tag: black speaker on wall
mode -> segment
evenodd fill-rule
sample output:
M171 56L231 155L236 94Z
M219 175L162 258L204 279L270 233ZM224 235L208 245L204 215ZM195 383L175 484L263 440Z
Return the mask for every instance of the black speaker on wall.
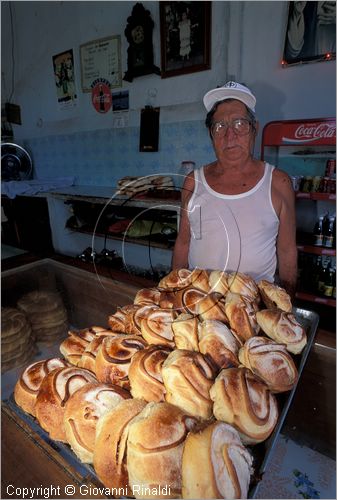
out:
M140 129L140 139L139 152L158 152L159 134L159 122L160 108L158 107L154 108L147 105L145 108L141 110Z

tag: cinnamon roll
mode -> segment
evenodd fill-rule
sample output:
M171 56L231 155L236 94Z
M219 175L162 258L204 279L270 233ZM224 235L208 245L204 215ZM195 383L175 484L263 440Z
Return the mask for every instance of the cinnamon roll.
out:
M172 327L174 338L175 345L177 349L182 349L195 351L199 352L199 346L198 331L199 321L197 317L186 313L181 313L172 323Z
M59 348L61 353L67 360L71 364L77 366L80 360L85 349L96 336L96 327L93 327L80 330L70 330L68 333L68 337L61 343Z
M170 347L174 347L173 333L172 328L172 323L176 317L176 313L170 309L161 309L155 308L147 314L146 317L141 320L141 332L143 337L149 344L153 344L166 345Z
M230 292L229 291L226 297L225 309L228 319L230 327L240 339L244 342L253 336L258 334L260 329L256 317L257 308L255 303L244 296Z
M246 297L252 301L259 301L259 292L258 287L255 281L248 275L243 273L237 272L233 272L228 274L228 283L230 292L235 293L242 295Z

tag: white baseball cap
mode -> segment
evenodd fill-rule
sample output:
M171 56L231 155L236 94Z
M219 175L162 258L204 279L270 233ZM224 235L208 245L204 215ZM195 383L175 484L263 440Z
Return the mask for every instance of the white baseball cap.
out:
M203 102L208 113L217 102L228 99L234 99L238 100L242 102L251 110L255 112L256 99L250 90L245 86L237 82L229 81L224 86L208 91L203 98Z

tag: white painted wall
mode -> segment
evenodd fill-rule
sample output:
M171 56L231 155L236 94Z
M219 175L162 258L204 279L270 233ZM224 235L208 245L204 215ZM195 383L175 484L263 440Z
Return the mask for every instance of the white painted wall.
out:
M204 112L201 101L205 92L233 76L251 86L257 97L257 111L262 126L269 120L330 116L335 114L335 61L323 62L285 68L281 66L288 2L282 1L214 1L212 5L212 69L198 73L162 79L155 74L137 78L131 83L123 82L123 89L130 89L131 125L139 126L139 111L149 100L148 91L155 88L158 94L152 104L161 107L161 123L204 118ZM37 2L11 2L13 17L14 43L12 47L11 27L8 2L2 2L2 100L8 99L12 89L12 48L15 64L14 71L15 83L12 101L21 106L23 125L19 126L14 125L17 140L41 136L111 127L112 123L111 112L103 116L93 111L89 94L82 94L80 85L79 45L104 36L120 34L122 39L122 62L123 74L126 69L127 53L127 43L124 33L127 19L135 2L106 1L102 2L83 1ZM77 110L70 113L58 111L53 74L52 56L70 48L74 49L77 84L79 97ZM150 10L155 24L153 35L155 64L160 66L159 2L147 1L142 3Z

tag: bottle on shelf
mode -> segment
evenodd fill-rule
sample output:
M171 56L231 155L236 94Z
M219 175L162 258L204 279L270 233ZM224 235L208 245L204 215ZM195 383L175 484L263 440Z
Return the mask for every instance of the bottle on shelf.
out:
M319 295L324 295L325 288L328 274L329 272L328 264L326 261L322 261L321 271L320 272L318 282L318 289L317 291Z
M322 268L322 257L318 256L315 261L312 267L312 283L311 290L314 294L318 292L318 286L320 275Z
M316 246L323 246L323 239L324 235L323 228L324 216L319 216L319 219L316 221L313 232L313 245Z
M335 216L330 216L329 219L328 226L324 228L323 226L323 230L324 233L323 238L323 246L327 248L334 248L335 246L335 235L334 231L335 223Z
M335 282L334 277L334 275L335 277L333 268L329 267L328 269L328 273L327 274L324 288L323 295L328 298L331 298L333 295L334 282Z

